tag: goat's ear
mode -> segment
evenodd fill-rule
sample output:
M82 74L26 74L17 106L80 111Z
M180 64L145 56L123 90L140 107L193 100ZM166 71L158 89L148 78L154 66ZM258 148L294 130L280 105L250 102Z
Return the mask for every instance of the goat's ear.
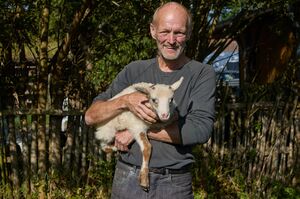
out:
M177 89L178 89L178 88L181 84L184 78L185 77L181 77L180 79L171 85L172 90L176 91L175 90Z
M151 83L150 85L146 85L136 86L135 89L140 92L148 95L150 92L150 90L153 85Z

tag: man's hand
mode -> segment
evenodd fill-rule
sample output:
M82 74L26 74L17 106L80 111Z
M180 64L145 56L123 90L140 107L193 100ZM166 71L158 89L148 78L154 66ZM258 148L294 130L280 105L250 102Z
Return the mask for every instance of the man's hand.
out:
M178 124L179 114L176 110L174 113L174 114L171 119L172 123L160 129L149 129L147 134L149 139L151 139L169 143L177 144L181 144L181 137Z
M148 99L146 95L139 92L135 92L124 96L125 97L127 106L130 111L139 117L143 120L151 124L156 122L157 121L157 117L155 113L151 108L151 105L149 104Z
M123 130L125 131L120 131L115 134L115 142L114 144L117 149L121 151L127 151L129 150L128 146L134 141L134 139L132 135L128 130Z

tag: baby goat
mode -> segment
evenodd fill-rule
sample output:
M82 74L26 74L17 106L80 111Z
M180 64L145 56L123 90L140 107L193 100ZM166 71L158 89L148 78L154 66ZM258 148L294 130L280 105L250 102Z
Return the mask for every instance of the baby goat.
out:
M147 123L131 112L129 111L125 111L115 117L108 122L104 124L97 126L95 134L95 138L99 140L101 145L102 150L107 151L116 150L112 145L113 140L114 142L115 132L127 129L131 133L136 141L140 147L141 152L143 157L142 162L139 178L140 185L143 189L148 190L149 186L149 182L148 175L149 171L148 166L151 153L151 145L147 137L147 132L149 128L162 127L170 123L169 121L172 117L175 110L175 104L173 100L174 92L181 84L183 80L183 76L180 79L171 85L159 84L143 83L145 82L134 84L128 87L111 99L119 97L126 94L132 93L138 91L144 93L148 96L149 102L156 113L160 121L158 126L155 124L151 125Z

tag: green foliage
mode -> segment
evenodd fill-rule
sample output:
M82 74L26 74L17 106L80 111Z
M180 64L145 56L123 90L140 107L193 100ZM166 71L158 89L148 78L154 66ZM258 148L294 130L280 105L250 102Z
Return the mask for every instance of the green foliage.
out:
M89 186L94 187L100 187L104 190L106 190L109 194L109 191L111 187L113 179L115 163L116 161L113 157L112 161L107 161L99 159L95 160L94 161L95 165L93 166L89 176L90 180Z
M193 183L195 195L200 198L245 198L249 198L246 188L247 183L242 173L237 169L233 169L229 162L221 162L212 152L204 151L204 148L201 146L196 146L193 152L197 161L194 165L193 172Z
M98 90L102 90L106 88L116 76L118 72L123 69L123 67L129 63L134 60L151 58L149 54L152 54L153 48L153 44L150 38L137 35L130 38L125 38L124 34L119 34L117 40L120 40L119 45L114 45L108 44L109 51L102 59L95 61L93 69L87 76L89 80L93 83Z
M271 192L271 199L282 199L280 198L289 199L299 199L300 197L300 188L289 187L289 186L277 181L276 181L272 183L272 186L273 188Z
M13 194L11 188L8 183L5 184L1 183L0 186L0 197L3 198L13 198Z
M95 13L89 22L89 26L92 27L91 33L92 33L91 37L92 44L90 47L91 62L93 63L93 68L87 74L87 81L90 81L98 91L104 90L109 85L116 75L127 64L134 60L151 58L156 54L155 46L149 35L149 23L151 19L152 12L156 5L151 2L145 1L133 1L127 2L123 1L116 3L117 2L104 1L99 9L95 9Z
M232 0L234 1L229 1L227 5L227 7L226 5L222 11L221 19L225 21L226 20L230 19L230 18L235 16L241 11L242 7L242 2L239 0Z
M110 190L112 185L115 163L114 157L112 161L107 161L96 159L91 160L93 165L92 164L85 180L79 175L73 175L67 171L65 171L62 173L54 173L47 175L45 187L45 191L49 198L64 199L66 198L71 199L100 198L98 199L109 198L110 194ZM28 190L28 188L25 181L19 189L13 188L7 183L0 185L0 198L13 198L18 195L22 198L26 198L35 199L39 198L39 187L45 182L34 177L31 179L33 185L32 190Z
M195 196L195 198L202 199L206 198L210 199L219 198L230 199L234 198L239 199L266 198L279 199L283 198L292 199L300 199L300 191L299 187L291 186L281 181L274 181L266 177L263 179L262 183L258 188L256 179L248 179L245 173L241 172L238 167L233 167L231 163L223 160L222 161L211 151L205 151L202 146L198 146L193 150L196 160L193 169L193 185ZM255 153L251 155L255 155Z

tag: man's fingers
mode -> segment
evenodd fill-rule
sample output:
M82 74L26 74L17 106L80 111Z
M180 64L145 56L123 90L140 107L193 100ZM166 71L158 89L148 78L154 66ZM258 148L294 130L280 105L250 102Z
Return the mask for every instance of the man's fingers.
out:
M144 102L144 106L142 106L143 111L148 115L154 119L158 118L157 117L157 116L149 102L145 103Z
M156 115L152 112L154 111L152 111L143 105L137 110L137 115L143 120L150 123L155 123L156 121Z
M129 97L128 101L130 106L129 107L130 111L132 112L140 118L145 121L151 124L156 122L156 118L157 118L155 113L152 109L152 107L148 100L147 96L146 95L139 92L135 92L131 94L129 94L128 99Z
M152 110L152 107L150 103L149 102L145 102L144 105L148 108Z
M123 151L128 151L129 150L127 146L121 144L115 143L115 146L118 150Z
M115 144L114 144L117 149L121 151L128 151L129 150L127 146L127 145L122 143L117 140L115 140Z
M129 145L133 140L132 134L129 131L125 130L124 131L120 131L116 133L115 138L115 146L118 150L123 151L129 151L128 145L129 147Z

